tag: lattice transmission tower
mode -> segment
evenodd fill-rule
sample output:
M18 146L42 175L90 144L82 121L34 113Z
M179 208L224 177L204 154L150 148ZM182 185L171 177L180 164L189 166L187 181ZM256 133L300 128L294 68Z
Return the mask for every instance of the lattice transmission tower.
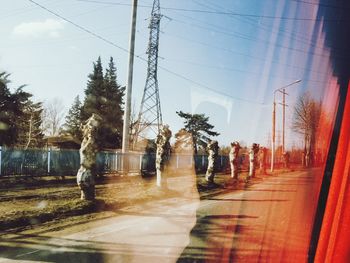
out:
M156 137L162 125L162 118L160 102L158 83L157 75L158 61L159 34L160 32L160 21L162 16L160 12L160 4L159 0L154 0L153 5L149 27L150 29L150 34L147 52L148 56L148 61L147 76L142 98L138 119L136 123L136 129L134 135L134 148L136 143L146 138Z

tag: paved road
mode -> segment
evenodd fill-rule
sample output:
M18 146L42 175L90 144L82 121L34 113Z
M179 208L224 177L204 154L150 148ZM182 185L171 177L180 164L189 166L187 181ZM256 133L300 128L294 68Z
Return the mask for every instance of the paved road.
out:
M0 262L91 262L203 262L305 262L310 234L320 181L320 171L314 170L309 172L295 172L257 179L254 184L246 186L241 182L238 186L231 186L208 193L201 201L195 191L182 190L186 195L123 209L114 217L71 226L59 231L36 231L2 235L0 239ZM175 179L179 183L179 178Z
M210 196L202 201L197 211L197 222L190 235L190 242L181 255L180 262L193 262L194 260L212 262L306 262L311 228L316 207L320 182L320 170L314 170L310 172L296 172L265 179L260 183L247 188L243 191Z

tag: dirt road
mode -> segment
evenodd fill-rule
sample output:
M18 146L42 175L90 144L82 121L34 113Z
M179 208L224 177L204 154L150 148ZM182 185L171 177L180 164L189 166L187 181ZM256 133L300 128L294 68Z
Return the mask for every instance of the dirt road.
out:
M28 261L53 262L162 262L199 262L204 261L221 262L305 262L316 203L320 177L320 170L306 172L294 172L257 179L255 184L245 186L240 190L234 190L229 187L208 194L201 200L193 188L183 189L188 194L121 209L118 214L108 218L68 226L61 229L43 228L13 233L2 234L0 240L0 262L24 262ZM182 177L171 179L176 180L180 186Z

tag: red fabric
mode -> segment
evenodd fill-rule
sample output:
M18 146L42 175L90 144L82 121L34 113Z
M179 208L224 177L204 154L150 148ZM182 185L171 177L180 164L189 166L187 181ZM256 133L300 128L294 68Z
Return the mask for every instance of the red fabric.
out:
M335 164L332 177L323 223L321 230L320 237L316 253L315 262L350 262L350 82L348 85L348 91L341 128Z

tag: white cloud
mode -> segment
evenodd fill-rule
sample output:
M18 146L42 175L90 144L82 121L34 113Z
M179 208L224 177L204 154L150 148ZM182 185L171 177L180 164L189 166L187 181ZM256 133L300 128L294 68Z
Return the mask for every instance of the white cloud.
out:
M51 19L46 19L45 21L35 22L30 22L22 23L14 27L12 34L19 37L47 37L56 38L60 37L60 31L64 29L64 22L59 20Z

